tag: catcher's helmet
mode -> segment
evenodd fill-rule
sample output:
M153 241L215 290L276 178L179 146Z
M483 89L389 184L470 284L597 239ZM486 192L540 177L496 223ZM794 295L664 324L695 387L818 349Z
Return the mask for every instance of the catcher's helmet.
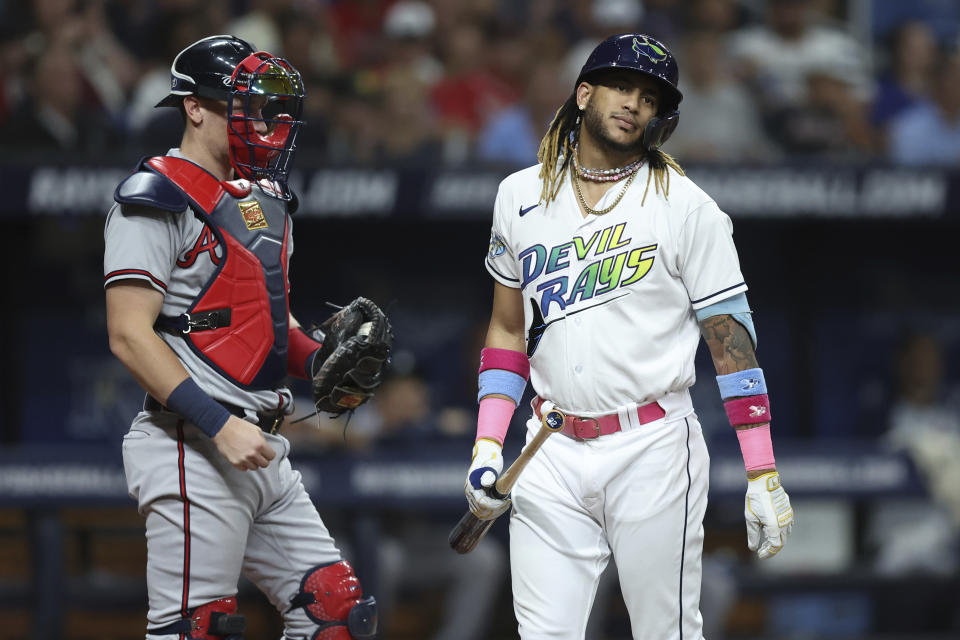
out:
M183 96L194 95L226 102L231 163L238 174L288 200L292 198L287 182L296 148L295 142L303 122L301 118L305 93L300 74L285 60L255 49L244 40L228 35L217 35L199 40L178 53L171 67L171 93L156 106L180 106Z
M678 107L683 95L677 87L679 72L675 58L665 45L649 36L637 33L626 33L612 36L600 43L591 53L578 76L575 87L583 81L589 81L594 72L613 69L626 69L644 74L658 81L663 93L657 116L651 119L644 131L644 146L648 149L655 149L665 142L676 127L679 119Z
M178 107L183 96L194 95L219 100L228 101L231 93L230 79L237 66L256 50L247 42L231 35L217 35L204 38L190 45L176 55L171 66L171 92L155 107Z

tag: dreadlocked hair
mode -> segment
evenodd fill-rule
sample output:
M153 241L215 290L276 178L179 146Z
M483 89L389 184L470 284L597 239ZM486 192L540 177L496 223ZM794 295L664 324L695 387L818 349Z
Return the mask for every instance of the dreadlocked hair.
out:
M580 114L576 101L576 97L574 93L558 110L540 144L537 157L541 165L539 176L542 186L540 201L546 204L555 199L563 183L573 150L574 140L577 131ZM673 168L681 177L686 174L672 156L658 149L653 149L645 153L650 168L642 205L645 201L651 180L654 179L655 193L663 192L666 198L669 194L669 169Z
M670 178L669 169L672 169L682 176L686 175L684 171L672 156L658 149L654 149L646 151L646 156L649 167L647 182L643 198L641 202L641 207L645 202L652 177L653 178L655 189L655 193L659 194L662 189L665 200L669 195Z
M579 110L576 104L576 97L573 93L568 99L558 110L540 144L537 157L541 165L539 176L542 184L541 201L546 204L555 199L564 180L565 172L573 152L573 136L576 130L579 116ZM562 157L562 163L558 165Z

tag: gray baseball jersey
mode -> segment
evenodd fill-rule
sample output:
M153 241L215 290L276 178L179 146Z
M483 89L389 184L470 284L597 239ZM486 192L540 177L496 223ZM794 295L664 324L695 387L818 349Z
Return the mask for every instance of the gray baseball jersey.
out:
M223 257L223 249L207 225L189 210L178 215L152 208L114 204L107 216L104 235L105 243L104 266L105 285L124 279L142 280L164 295L161 315L178 316L187 310L209 281ZM291 396L285 389L253 391L239 387L217 372L191 349L181 337L160 331L160 336L176 354L193 380L208 394L215 399L255 411L275 410L282 404L290 404ZM287 215L288 223L287 246L288 260L293 251L291 218ZM242 202L254 202L260 195L255 187ZM171 149L168 155L182 157L177 149Z

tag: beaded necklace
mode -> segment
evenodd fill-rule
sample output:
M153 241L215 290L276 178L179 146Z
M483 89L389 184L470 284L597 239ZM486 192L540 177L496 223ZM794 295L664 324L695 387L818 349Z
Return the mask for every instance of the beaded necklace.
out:
M637 174L636 168L629 175L619 194L612 204L601 210L595 210L588 206L582 194L578 172L572 163L570 171L571 177L574 184L576 194L581 205L587 213L599 216L607 213L617 206L626 193ZM576 154L574 154L573 158L576 158Z
M596 182L615 182L620 180L625 177L634 173L642 166L644 158L642 157L624 166L610 169L592 169L581 166L579 162L578 144L574 144L572 159L580 178Z

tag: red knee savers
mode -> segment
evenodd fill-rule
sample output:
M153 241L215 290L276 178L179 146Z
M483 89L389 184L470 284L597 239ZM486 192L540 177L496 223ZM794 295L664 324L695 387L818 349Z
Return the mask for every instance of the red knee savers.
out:
M363 598L362 588L350 564L343 560L334 564L315 567L306 574L301 582L300 592L291 600L291 608L303 607L311 621L318 623L318 631L311 640L363 640L375 637L377 626L376 600L371 597Z

